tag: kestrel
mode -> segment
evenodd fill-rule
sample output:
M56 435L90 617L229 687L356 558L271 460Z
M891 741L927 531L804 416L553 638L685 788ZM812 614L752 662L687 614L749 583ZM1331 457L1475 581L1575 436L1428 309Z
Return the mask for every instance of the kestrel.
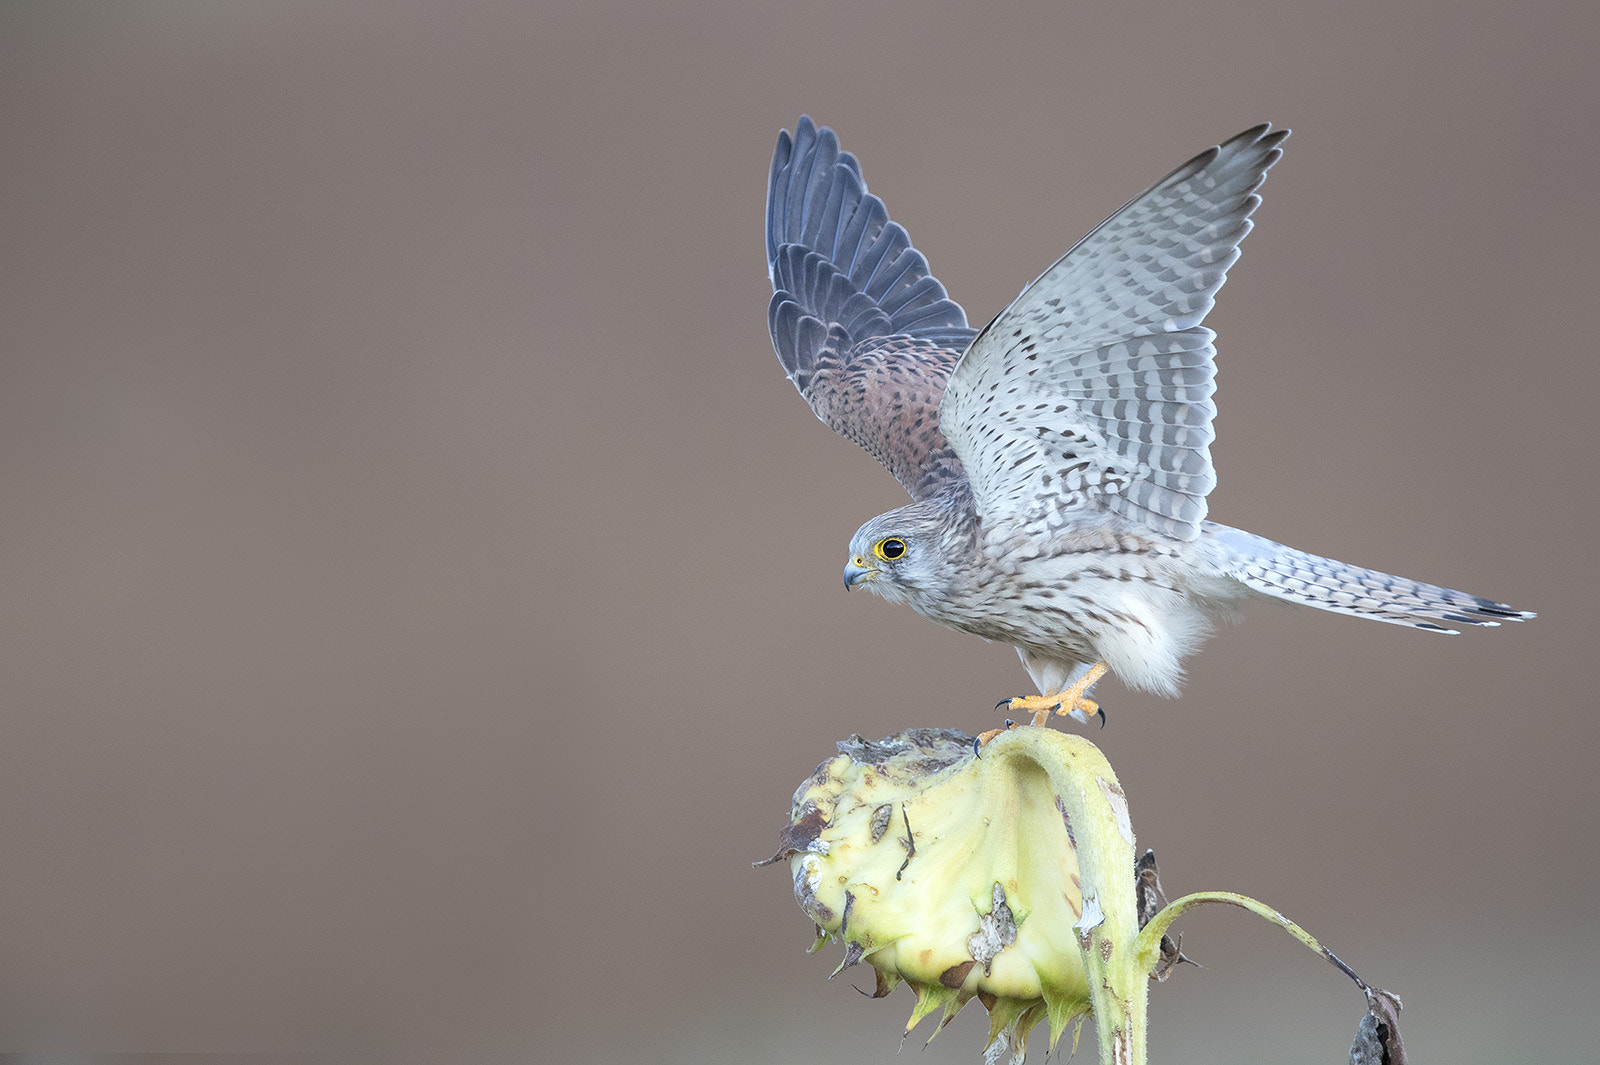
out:
M868 192L857 157L841 150L835 133L802 116L793 135L780 132L770 174L766 212L772 342L788 376L820 419L885 465L915 501L865 522L852 538L844 579L950 627L1015 646L1040 694L1003 702L1043 723L1052 711L1084 718L1098 710L1086 693L1108 669L1131 687L1175 696L1185 658L1235 602L1262 596L1447 634L1451 623L1487 626L1535 616L1495 601L1311 555L1207 519L1207 496L1213 486L1214 333L1201 324L1248 234L1259 188L1289 132L1258 125L1184 163L1092 230L983 329L975 331L878 197Z

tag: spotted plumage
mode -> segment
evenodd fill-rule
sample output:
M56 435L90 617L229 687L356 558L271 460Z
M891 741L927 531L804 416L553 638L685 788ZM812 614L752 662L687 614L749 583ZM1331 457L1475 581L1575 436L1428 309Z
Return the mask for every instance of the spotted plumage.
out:
M910 493L914 502L870 520L853 536L846 579L954 628L1015 646L1041 694L1081 696L1105 665L1130 686L1175 695L1185 658L1234 602L1260 595L1444 633L1450 624L1490 625L1534 616L1497 602L1311 555L1208 520L1206 498L1213 486L1214 333L1202 324L1252 224L1258 190L1289 132L1259 125L1185 163L1095 228L982 330L974 330L879 198L868 192L856 157L841 150L835 133L802 117L793 136L780 132L768 188L769 325L779 360L818 418L880 460Z

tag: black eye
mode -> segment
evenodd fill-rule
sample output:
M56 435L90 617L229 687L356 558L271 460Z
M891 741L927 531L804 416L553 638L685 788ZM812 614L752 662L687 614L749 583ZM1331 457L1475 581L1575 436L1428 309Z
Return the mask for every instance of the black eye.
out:
M875 553L881 558L887 560L895 560L903 556L906 550L906 543L900 538L889 538L879 542L875 548Z

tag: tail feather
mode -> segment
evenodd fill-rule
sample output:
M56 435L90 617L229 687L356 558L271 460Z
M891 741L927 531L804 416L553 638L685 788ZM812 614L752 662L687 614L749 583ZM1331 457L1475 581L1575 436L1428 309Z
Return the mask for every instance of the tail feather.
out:
M1209 527L1222 550L1225 573L1250 589L1273 597L1325 610L1453 635L1459 631L1442 623L1493 627L1504 621L1523 621L1537 616L1532 612L1520 611L1497 601L1302 552L1240 530L1214 525Z

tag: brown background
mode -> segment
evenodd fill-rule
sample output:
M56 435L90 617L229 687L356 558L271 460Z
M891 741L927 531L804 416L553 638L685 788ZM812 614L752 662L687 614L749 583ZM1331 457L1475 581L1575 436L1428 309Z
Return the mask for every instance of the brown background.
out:
M1589 3L1095 4L540 4L194 3L8 4L0 55L0 491L4 492L0 771L0 1045L8 1048L375 1052L467 1061L893 1062L910 994L872 1003L826 973L782 871L748 865L771 852L793 788L842 736L928 724L990 727L994 700L1027 689L1015 655L839 587L845 544L860 521L905 499L888 475L815 421L783 377L766 337L761 207L772 139L803 110L834 126L950 289L980 324L1092 224L1175 163L1264 117L1297 130L1215 315L1222 365L1214 517L1304 548L1497 597L1542 613L1537 623L1447 639L1326 614L1258 607L1196 656L1180 702L1102 686L1111 726L1097 736L1128 786L1141 843L1158 849L1168 890L1240 889L1282 908L1405 1004L1416 1061L1591 1061L1595 1039L1595 560L1596 24ZM1186 919L1184 948L1207 964L1153 990L1157 1061L1342 1061L1361 1003L1342 977L1266 926L1228 910ZM916 1061L974 1062L986 1026L964 1015Z

